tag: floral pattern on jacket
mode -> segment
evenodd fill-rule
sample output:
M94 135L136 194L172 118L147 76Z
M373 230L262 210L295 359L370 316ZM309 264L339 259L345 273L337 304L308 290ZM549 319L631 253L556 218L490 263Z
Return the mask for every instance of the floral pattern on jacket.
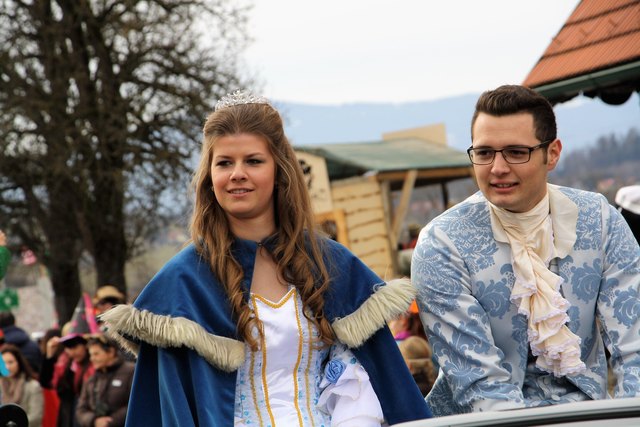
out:
M527 339L527 320L509 300L515 279L512 268L510 246L494 239L487 201L481 193L477 193L433 220L422 232L412 260L412 280L418 290L418 301L429 339L441 372L427 400L436 416L469 412L551 404L578 400L607 398L608 369L605 348L611 353L611 366L617 381L614 397L640 396L640 249L623 217L599 194L563 187L556 187L578 206L577 239L570 254L562 259L553 259L549 268L562 277L561 293L570 303L568 327L581 338L581 358L588 368L583 374L558 378L534 367Z

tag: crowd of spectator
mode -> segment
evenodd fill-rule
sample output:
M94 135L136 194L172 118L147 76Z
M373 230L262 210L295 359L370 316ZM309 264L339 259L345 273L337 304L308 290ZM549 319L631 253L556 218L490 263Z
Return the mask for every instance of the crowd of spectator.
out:
M18 404L26 413L30 427L113 427L124 426L135 364L122 355L117 344L111 340L100 330L88 331L76 322L69 322L61 328L52 328L44 332L35 340L22 328L16 324L16 317L9 311L3 311L0 315L0 404ZM117 304L125 303L125 296L115 286L106 285L99 288L93 300L93 315L97 316ZM0 248L5 248L5 234L0 233ZM0 261L5 260L6 250L0 253ZM6 266L0 266L0 274L6 271Z

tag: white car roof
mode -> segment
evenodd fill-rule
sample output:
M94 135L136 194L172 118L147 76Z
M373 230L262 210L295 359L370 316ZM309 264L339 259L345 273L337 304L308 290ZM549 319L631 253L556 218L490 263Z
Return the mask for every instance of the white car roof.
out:
M418 421L396 424L392 427L527 427L542 426L565 427L598 427L608 424L612 427L635 427L640 426L640 397L577 402L540 407L499 411L492 411L441 417Z

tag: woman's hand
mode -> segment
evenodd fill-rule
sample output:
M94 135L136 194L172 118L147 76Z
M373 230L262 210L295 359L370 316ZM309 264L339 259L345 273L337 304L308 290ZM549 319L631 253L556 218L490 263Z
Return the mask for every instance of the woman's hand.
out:
M50 358L54 357L60 344L60 337L55 336L53 337L47 341L46 348L46 358Z
M99 417L95 419L94 423L94 427L107 427L109 426L111 421L112 421L112 417L108 416L103 416L105 417Z

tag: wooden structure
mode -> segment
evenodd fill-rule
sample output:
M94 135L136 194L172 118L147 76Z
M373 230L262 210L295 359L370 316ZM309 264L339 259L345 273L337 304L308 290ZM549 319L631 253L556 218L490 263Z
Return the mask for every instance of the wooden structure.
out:
M533 88L554 104L567 101L580 94L593 98L598 97L605 103L619 105L627 101L633 92L640 92L640 0L581 0L524 81L523 85Z
M381 277L388 279L398 276L397 255L398 242L413 190L417 186L440 184L443 191L444 206L448 204L447 182L470 177L472 170L466 153L450 148L443 144L414 138L377 141L363 143L329 144L318 146L295 146L296 151L310 182L310 188L318 221L330 224L329 233L346 246ZM392 194L396 190L401 191L398 203L394 206Z

